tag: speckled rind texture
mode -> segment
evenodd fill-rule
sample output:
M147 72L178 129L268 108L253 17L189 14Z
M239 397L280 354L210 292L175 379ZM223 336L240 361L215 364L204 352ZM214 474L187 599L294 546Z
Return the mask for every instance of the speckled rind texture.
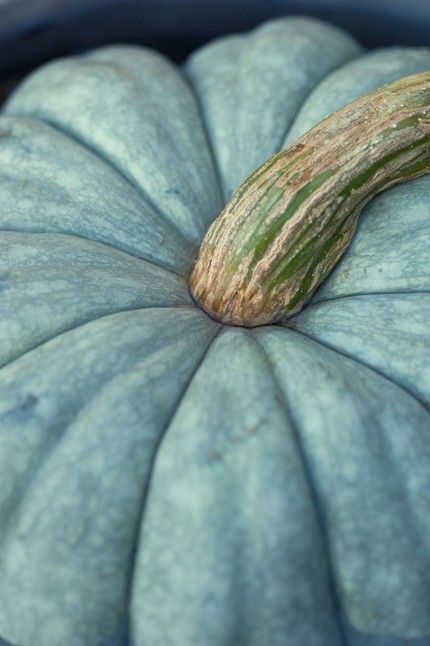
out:
M24 82L9 101L0 120L0 633L6 644L25 646L430 646L430 178L425 177L386 191L366 206L350 249L304 311L282 325L249 330L219 326L193 304L185 284L203 234L226 200L250 171L332 111L385 82L430 68L430 50L396 48L365 53L349 35L317 20L290 18L270 22L248 34L227 36L197 51L181 70L148 49L118 45L47 65Z

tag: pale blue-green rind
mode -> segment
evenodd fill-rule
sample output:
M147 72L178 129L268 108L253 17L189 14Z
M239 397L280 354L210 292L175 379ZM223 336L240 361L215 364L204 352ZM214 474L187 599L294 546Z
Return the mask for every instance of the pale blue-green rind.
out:
M322 302L306 309L287 324L321 342L337 349L376 369L406 389L429 407L429 429L430 422L430 287L427 293L416 293L365 295L348 297L330 302Z
M219 169L225 198L229 199L232 193L248 175L281 148L284 137L303 101L318 82L334 69L361 52L361 48L354 39L338 29L314 19L294 18L286 18L270 21L249 34L229 36L209 44L192 55L187 64L186 71L199 97Z
M406 76L430 70L430 48L413 48L393 47L387 49L375 50L357 58L331 73L316 87L301 107L283 145L291 144L308 130L326 117L357 98L385 84Z
M224 330L214 342L187 391L160 446L151 479L140 539L132 595L132 631L135 644L157 646L260 646L264 645L325 646L330 643L342 645L338 639L325 552L307 474L283 397L272 375L272 368L250 333L242 330Z
M52 128L35 119L3 116L0 121L0 230L59 233L67 233L106 243L129 253L182 273L186 273L194 257L194 246L173 230L169 223L162 219L156 209L108 164L93 153Z
M327 543L338 602L353 626L362 633L391 635L403 639L428 637L430 633L430 570L428 566L430 550L430 415L420 402L400 387L371 369L295 332L273 328L254 332L266 352L281 392L286 399L317 499ZM301 581L299 565L296 571L296 580Z
M0 635L20 646L99 646L120 624L126 612L139 521L154 452L180 398L218 328L216 324L194 308L160 309L113 314L66 333L28 353L1 371L0 390Z
M344 642L345 646L430 646L430 637L426 637L414 639L405 638L405 639L384 635L376 635L363 634L351 627L351 625L345 619L343 623L344 629ZM111 646L125 646L123 641L120 645L114 644Z
M362 293L423 292L430 291L430 177L426 176L415 180L393 187L372 200L360 215L357 229L349 248L334 270L312 299L312 303Z
M138 48L116 47L45 67L16 91L0 124L0 210L2 286L0 348L11 363L0 371L0 633L6 642L23 646L125 646L129 639L124 625L130 620L133 646L362 646L428 646L430 630L430 552L429 413L418 399L428 402L429 235L428 178L386 191L366 208L349 251L304 312L290 322L300 331L269 328L253 332L224 330L203 358L219 326L190 306L183 280L164 268L186 277L202 232L220 209L219 189L197 102L180 72L156 54ZM245 36L233 36L207 47L192 57L186 69L198 92L226 195L253 169L279 148L300 104L325 75L361 51L350 37L317 21L281 19ZM319 85L294 127L392 78L429 68L428 50L368 54ZM39 117L51 126L15 113Z
M6 105L6 113L37 117L50 123L90 148L112 165L136 190L143 201L155 207L161 217L170 223L172 228L197 245L211 220L219 213L221 203L216 177L207 144L197 103L188 85L177 68L156 52L133 46L112 46L97 50L84 56L56 61L38 70L22 83Z
M99 243L62 234L31 234L0 231L0 365L7 363L35 346L67 330L99 317L123 310L129 310L157 306L164 307L192 304L185 280L174 274L142 260Z

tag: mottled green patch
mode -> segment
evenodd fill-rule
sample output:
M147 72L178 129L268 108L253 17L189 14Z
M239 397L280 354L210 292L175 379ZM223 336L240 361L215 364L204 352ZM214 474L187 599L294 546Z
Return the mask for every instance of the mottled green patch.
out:
M345 225L352 214L348 213L342 220L334 233L321 248L305 275L299 289L289 304L285 314L292 310L304 299L312 295L309 291L312 286L314 273L325 257L329 256L330 252L345 229ZM429 168L430 160L430 148L428 147L416 157L413 162L394 175L390 177L390 180L397 179L411 179L422 173ZM377 186L362 199L363 206L371 197L384 189L388 179L384 178ZM333 263L326 263L325 269L319 277L318 285L322 283L331 271L333 267ZM356 216L350 224L350 227L355 226ZM361 209L357 208L357 217Z
M272 197L269 193L280 177L285 176L300 162L309 157L313 149L309 147L276 172L276 173L268 184L266 190L260 195L258 200L253 206L249 217L242 222L242 226L247 232L247 226L252 215L253 230L246 244L245 255L253 250L253 244L254 236L258 235L261 225L266 221L268 208L272 208L277 202L272 203ZM255 172L250 179L243 183L251 185L262 175L262 169L265 174L274 164L266 164ZM280 196L283 195L289 183L296 180L298 172L290 176L289 182L280 190ZM284 151L275 156L276 161L287 155ZM274 193L279 193L276 186Z
M267 290L275 290L310 261L322 236L332 223L341 210L345 202L351 195L353 191L358 191L380 171L392 161L409 150L417 149L430 141L430 136L426 136L413 144L394 151L386 155L350 181L339 194L343 199L328 218L324 227L300 249L298 253L291 258L291 252L299 246L313 228L312 223L303 229L297 238L288 248L288 253L280 260L271 273L272 278L268 281ZM414 175L420 170L424 170L429 163L428 158L420 162L416 170L411 171L409 166L394 176L405 179ZM394 177L388 176L372 190L371 194L363 197L367 201L374 194L380 191ZM335 239L338 228L333 235ZM345 220L342 219L341 227Z
M263 173L267 173L286 153L283 151L276 155L271 159L259 168L249 177L241 183L237 190L232 197L230 204L232 206L239 201L241 197L245 194L250 187ZM279 175L285 172L285 167L276 174L277 179Z
M285 192L285 187L281 188L277 187L276 184L280 177L290 171L293 166L311 154L312 149L307 149L282 168L277 171L254 205L250 214L242 223L237 232L235 242L236 247L240 247L240 253L235 255L230 264L230 273L234 273L238 268L244 257L254 249L255 241L259 234L261 227L264 223L270 210L274 208ZM239 201L239 199L246 191L262 174L267 172L281 158L286 155L284 150L273 158L273 163L264 165L239 187L236 197L232 201L230 208ZM252 215L253 230L246 242L244 239L248 233L249 219ZM296 180L297 173L291 176L291 181Z
M300 189L297 192L291 200L285 210L267 229L258 241L254 235L249 241L249 245L255 249L252 262L252 267L260 260L268 248L273 242L287 220L289 220L303 203L307 199L319 188L320 188L327 179L332 176L334 171L330 169L319 174Z

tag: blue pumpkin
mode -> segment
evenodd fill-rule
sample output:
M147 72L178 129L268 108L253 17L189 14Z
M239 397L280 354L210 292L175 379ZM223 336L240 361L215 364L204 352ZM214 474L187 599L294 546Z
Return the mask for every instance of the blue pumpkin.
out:
M247 329L219 325L194 305L186 282L205 231L240 182L271 155L342 105L386 82L430 68L430 50L398 48L366 52L348 35L317 20L286 18L267 23L249 34L225 37L197 51L181 70L150 49L116 45L47 65L24 81L5 106L0 128L0 636L17 646L267 646L424 646L430 642L430 176L389 189L367 205L350 248L307 307L286 324Z

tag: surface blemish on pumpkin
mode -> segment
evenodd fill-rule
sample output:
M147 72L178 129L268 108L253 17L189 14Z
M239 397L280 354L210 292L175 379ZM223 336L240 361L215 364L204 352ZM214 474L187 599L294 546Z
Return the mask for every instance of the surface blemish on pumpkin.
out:
M361 209L378 193L393 185L427 174L430 168L430 73L425 72L398 80L352 102L314 127L292 146L270 159L245 180L207 232L190 280L191 293L198 304L215 319L228 324L251 327L282 321L301 310L334 267L347 248L353 236Z

